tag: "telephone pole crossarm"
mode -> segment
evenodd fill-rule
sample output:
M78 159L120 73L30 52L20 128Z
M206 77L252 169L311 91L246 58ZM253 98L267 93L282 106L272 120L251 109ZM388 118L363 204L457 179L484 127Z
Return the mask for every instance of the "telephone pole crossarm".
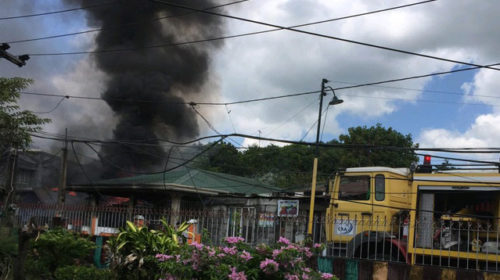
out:
M7 44L3 42L0 46L0 57L5 59L18 66L21 67L26 65L26 61L30 58L29 55L26 55L16 56L6 51L11 47Z

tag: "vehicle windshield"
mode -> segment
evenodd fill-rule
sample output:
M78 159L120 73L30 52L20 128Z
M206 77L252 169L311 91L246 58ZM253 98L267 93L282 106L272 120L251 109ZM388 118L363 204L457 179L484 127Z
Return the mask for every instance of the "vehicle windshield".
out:
M340 180L338 199L343 200L370 200L370 176L342 176Z

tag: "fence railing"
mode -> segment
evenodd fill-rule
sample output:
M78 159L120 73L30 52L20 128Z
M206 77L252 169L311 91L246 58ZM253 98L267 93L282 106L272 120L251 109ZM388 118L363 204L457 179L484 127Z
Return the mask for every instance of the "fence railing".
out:
M324 256L396 262L403 262L422 265L435 265L445 267L473 269L488 271L499 271L500 255L500 234L498 220L443 216L431 218L430 222L425 222L417 217L415 224L407 218L389 220L381 217L363 216L361 218L340 216L328 219L323 216L314 216L312 237L314 242L327 244ZM116 234L125 224L127 220L143 223L152 229L161 227L160 219L164 219L173 226L185 221L190 221L193 225L190 229L204 242L209 242L218 246L226 236L242 236L251 246L262 243L273 244L282 236L294 242L300 242L306 239L307 233L308 216L304 213L291 217L282 217L270 212L259 212L253 207L238 207L199 211L186 211L174 212L167 209L134 208L118 207L99 207L40 205L21 205L17 211L16 218L20 226L31 224L37 227L47 227L62 226L74 231L92 235L109 236Z
M199 237L216 245L220 244L225 237L232 236L242 236L249 244L256 245L261 243L272 244L278 240L281 235L295 242L302 242L306 236L307 224L307 215L301 215L294 217L279 217L274 213L267 212L257 213L254 207L235 207L222 210L184 211L175 212L168 209L135 208L119 207L97 207L75 206L37 205L20 205L16 215L18 226L24 226L31 224L37 227L51 228L55 226L62 226L73 231L91 235L110 236L118 233L120 228L124 227L127 221L135 221L153 228L161 228L160 220L165 219L168 224L176 226L183 222L189 222L193 225L190 229ZM326 242L324 231L318 218L316 218L313 235L317 237L316 242Z

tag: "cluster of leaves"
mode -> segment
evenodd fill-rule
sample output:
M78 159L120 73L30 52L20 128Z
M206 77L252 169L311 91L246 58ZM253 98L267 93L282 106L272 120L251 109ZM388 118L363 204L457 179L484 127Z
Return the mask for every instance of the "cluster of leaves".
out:
M310 184L312 168L312 164L316 151L315 147L294 144L281 147L273 145L264 147L252 146L246 150L240 151L230 143L220 143L210 150L204 158L197 163L198 167L209 170L243 176L259 178L268 183L281 187L301 186ZM385 128L380 124L368 128L367 126L348 128L348 134L340 135L338 140L331 140L326 144L344 144L352 148L341 149L321 147L318 170L320 181L326 181L327 177L338 168L343 168L361 166L409 167L412 162L418 160L413 151L404 149L398 150L379 149L375 147L385 146L410 148L419 146L414 144L410 134L404 135L391 128ZM375 148L361 147L369 144Z
M4 78L0 77L0 150L3 151L7 148L11 147L20 148L22 149L28 147L31 141L30 134L41 129L42 124L49 122L49 120L47 119L40 118L30 111L21 110L17 102L20 96L19 92L31 84L32 80L21 78Z
M14 258L16 257L18 249L18 243L14 235L8 235L7 237L5 233L4 235L0 235L0 279L9 279L10 276L12 276Z
M94 266L66 266L58 268L55 272L55 280L86 280L93 279L106 280L110 280L115 279L111 271L107 269L99 269Z
M184 238L182 233L186 231L190 224L184 223L177 228L171 227L163 218L161 222L163 226L161 230L155 230L144 227L137 226L127 220L126 227L115 238L111 238L108 242L112 255L111 262L111 269L116 272L119 279L154 279L155 273L158 269L157 262L154 257L157 254L163 254L169 252L176 252L180 249L181 242Z
M54 229L42 233L39 237L32 241L30 253L26 262L26 269L28 274L38 279L50 279L54 278L55 273L58 268L75 265L87 265L91 264L90 256L95 247L93 242L79 235L63 229Z
M215 247L195 243L181 247L177 254L159 254L155 256L159 264L162 280L201 279L229 279L236 280L259 279L286 279L290 280L311 279L337 279L331 274L318 272L307 265L307 260L313 256L315 251L320 251L323 247L318 244L312 248L291 243L285 238L281 238L275 247L269 247L263 244L255 248L243 243L244 239L240 237L228 237L225 241L226 245Z

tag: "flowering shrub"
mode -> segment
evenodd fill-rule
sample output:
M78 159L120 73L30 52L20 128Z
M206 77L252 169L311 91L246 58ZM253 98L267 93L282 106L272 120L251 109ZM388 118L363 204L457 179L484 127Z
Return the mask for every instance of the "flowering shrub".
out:
M292 243L282 236L274 248L263 244L253 248L244 243L244 239L240 237L227 237L224 246L213 247L198 243L182 246L175 255L159 254L155 256L160 270L161 280L202 279L229 279L236 280L259 279L295 279L299 280L306 279L336 279L333 275L326 273L320 273L307 266L307 262L314 254L322 250L322 245L316 244L311 248Z

